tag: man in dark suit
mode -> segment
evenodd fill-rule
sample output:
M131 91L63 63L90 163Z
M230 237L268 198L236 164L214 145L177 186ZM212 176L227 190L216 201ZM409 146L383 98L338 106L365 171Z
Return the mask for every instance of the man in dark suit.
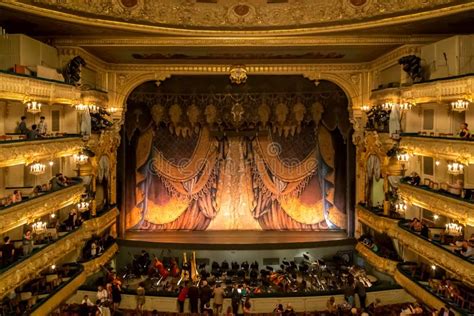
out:
M199 293L199 289L195 285L191 285L189 288L188 292L188 296L190 303L190 312L194 314L194 313L198 313L198 307Z
M208 284L206 280L205 280L203 281L202 282L202 286L200 292L200 312L203 313L204 311L204 306L210 302L212 295L212 290Z

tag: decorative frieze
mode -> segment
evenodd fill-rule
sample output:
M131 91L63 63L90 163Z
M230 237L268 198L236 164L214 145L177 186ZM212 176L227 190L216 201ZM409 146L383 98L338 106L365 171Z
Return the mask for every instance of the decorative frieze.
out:
M67 206L79 201L81 196L85 191L83 183L80 183L63 189L42 195L33 199L16 204L0 211L0 234L4 233L22 225L34 222L37 219L43 216L47 215Z
M401 139L400 145L406 152L414 155L434 157L441 159L456 161L465 164L474 164L474 142L466 140L444 138L440 137L435 138L419 136L403 136Z
M398 262L385 258L379 256L366 246L359 242L356 246L356 249L360 255L366 259L370 264L378 270L386 273L393 276L396 270Z
M21 164L29 164L35 161L46 160L50 160L62 157L70 156L79 152L83 148L84 144L82 137L76 137L58 138L30 141L0 143L0 168Z
M409 203L425 209L427 209L433 212L453 219L464 225L474 226L474 204L470 203L447 196L426 190L407 184L402 183L399 185L398 192L401 197Z

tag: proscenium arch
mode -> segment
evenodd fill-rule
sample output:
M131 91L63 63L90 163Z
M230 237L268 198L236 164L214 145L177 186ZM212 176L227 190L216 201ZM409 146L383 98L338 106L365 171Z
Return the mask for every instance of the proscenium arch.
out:
M354 117L354 108L359 105L358 99L360 98L361 94L358 90L360 89L358 85L338 74L334 73L305 72L297 73L269 73L263 72L261 73L255 73L255 75L301 75L311 81L322 80L330 81L340 87L346 95L348 100L348 105L349 117ZM196 74L197 73L186 73L178 72L180 73L160 72L151 72L135 75L122 84L118 93L116 104L120 106L122 110L122 118L124 118L127 110L127 106L126 101L135 88L144 83L150 81L156 81L160 82L165 80L173 75L221 75L227 73L208 73L204 72ZM359 82L361 79L361 73L359 73L354 75L359 77Z

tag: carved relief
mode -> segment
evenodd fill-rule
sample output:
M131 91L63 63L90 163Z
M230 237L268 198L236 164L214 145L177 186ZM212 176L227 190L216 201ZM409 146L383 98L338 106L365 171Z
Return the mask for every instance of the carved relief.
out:
M32 5L41 5L53 10L68 10L78 15L92 14L104 20L117 20L132 23L141 23L164 27L173 27L177 29L184 29L188 27L208 29L216 27L226 27L232 29L259 29L263 27L271 27L280 29L297 26L318 24L322 26L328 26L338 22L351 23L360 22L363 18L380 19L388 16L412 14L416 11L427 11L446 6L458 4L456 0L434 0L430 1L422 0L403 1L395 0L342 0L336 1L314 0L302 0L283 3L277 5L255 0L240 1L234 0L221 0L211 4L201 4L194 1L174 0L165 1L141 0L79 1L36 0ZM310 11L314 14L306 14Z
M59 139L41 140L30 142L26 141L24 142L8 143L0 144L0 168L21 164L29 164L37 160L41 160L57 158L73 155L80 151L84 145L82 138L78 137L76 138L67 138Z
M435 157L442 159L457 161L466 165L469 164L474 164L474 143L469 141L455 140L443 139L441 138L415 137L403 136L399 145L407 152L414 155Z
M464 225L474 226L474 205L463 201L460 201L450 197L438 194L409 185L403 183L399 185L398 192L408 203L433 211L435 213L446 216L458 221Z
M20 204L12 206L0 212L0 234L22 225L34 222L36 219L79 201L81 196L84 192L84 188L83 184L78 184L67 188L38 197L30 201L24 202Z
M397 268L397 262L389 259L385 258L379 256L367 247L361 243L356 244L356 250L373 266L378 270L387 273L392 276L393 276Z

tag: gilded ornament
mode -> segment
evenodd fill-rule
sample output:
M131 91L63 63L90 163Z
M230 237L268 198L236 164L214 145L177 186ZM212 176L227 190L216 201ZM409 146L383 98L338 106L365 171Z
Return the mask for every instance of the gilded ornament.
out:
M230 81L235 84L242 84L246 82L247 78L247 68L246 70L245 66L239 65L231 68L230 73Z
M158 125L163 121L165 113L165 108L160 104L156 104L151 107L151 113L153 120L154 121L156 125Z

